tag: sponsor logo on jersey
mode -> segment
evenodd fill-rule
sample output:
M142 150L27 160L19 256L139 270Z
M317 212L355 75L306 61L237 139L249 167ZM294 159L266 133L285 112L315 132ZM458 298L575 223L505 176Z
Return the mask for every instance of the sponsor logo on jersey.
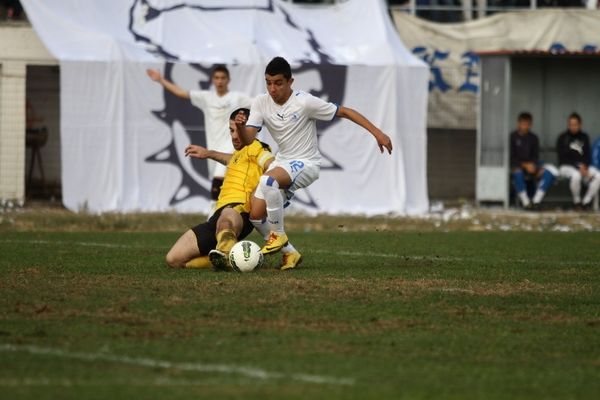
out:
M581 155L583 155L583 150L584 144L583 142L578 140L575 140L570 142L569 147L572 150L577 152Z

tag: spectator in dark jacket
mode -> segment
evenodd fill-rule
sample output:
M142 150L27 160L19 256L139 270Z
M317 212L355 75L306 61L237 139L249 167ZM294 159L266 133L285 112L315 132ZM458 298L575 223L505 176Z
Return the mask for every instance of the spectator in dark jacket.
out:
M517 129L510 134L510 162L512 179L515 190L523 207L537 209L548 189L554 181L558 171L554 166L548 164L542 165L539 159L539 141L537 135L531 131L532 121L532 115L527 112L521 112L517 119ZM535 181L537 184L537 189L531 200L529 196L526 185L526 180Z
M589 136L581 130L581 117L576 113L572 113L568 118L568 129L559 136L556 144L560 167L559 170L561 176L569 179L570 183L570 189L572 194L574 207L577 209L581 208L585 209L590 208L591 203L594 196L600 187L600 171L591 164L591 151L590 147ZM585 196L581 199L581 185L582 181L587 184L587 190Z
M598 137L594 142L592 145L592 152L591 163L596 169L600 170L600 137Z

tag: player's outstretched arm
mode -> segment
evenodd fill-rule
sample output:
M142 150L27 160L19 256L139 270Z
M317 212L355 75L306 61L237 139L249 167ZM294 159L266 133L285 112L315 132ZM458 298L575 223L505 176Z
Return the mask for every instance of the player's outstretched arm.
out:
M171 82L163 77L158 70L150 69L146 70L148 76L154 81L157 82L174 95L183 99L190 100L189 92L183 89L177 85Z
M218 162L222 164L227 165L233 154L228 153L224 153L212 150L209 150L202 146L196 145L188 145L185 150L185 155L193 158L204 159L208 158Z
M384 133L377 127L372 123L365 117L357 111L351 108L340 106L336 115L339 117L348 119L364 128L372 134L375 138L382 154L385 148L388 152L390 155L392 151L392 143L390 137Z
M254 127L250 127L246 126L247 116L243 113L238 113L235 117L234 121L241 141L244 145L248 145L252 143L255 139L258 131L258 129Z

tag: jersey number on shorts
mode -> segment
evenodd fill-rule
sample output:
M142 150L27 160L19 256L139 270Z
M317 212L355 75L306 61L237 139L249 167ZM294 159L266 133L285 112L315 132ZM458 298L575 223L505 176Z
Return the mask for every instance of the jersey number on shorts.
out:
M296 172L304 167L304 163L302 161L294 160L295 161L290 161L290 165L291 171L295 173Z

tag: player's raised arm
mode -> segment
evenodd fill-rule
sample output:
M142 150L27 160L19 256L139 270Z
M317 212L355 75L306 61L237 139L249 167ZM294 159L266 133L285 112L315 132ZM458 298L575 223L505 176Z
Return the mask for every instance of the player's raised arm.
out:
M185 155L193 158L204 159L208 158L225 165L227 165L233 154L219 152L217 151L207 149L202 146L196 145L188 145L185 150Z
M234 120L241 141L244 145L248 145L252 143L256 137L258 130L256 127L248 126L246 124L247 120L247 116L243 113L238 113Z
M372 123L365 117L357 111L351 108L340 106L336 115L339 117L348 119L364 128L372 134L375 138L382 154L385 148L388 152L390 155L392 151L392 143L390 137L384 133L377 127Z
M162 85L166 89L174 95L180 98L190 100L189 92L163 77L158 70L152 69L147 69L146 71L148 76L154 81Z

